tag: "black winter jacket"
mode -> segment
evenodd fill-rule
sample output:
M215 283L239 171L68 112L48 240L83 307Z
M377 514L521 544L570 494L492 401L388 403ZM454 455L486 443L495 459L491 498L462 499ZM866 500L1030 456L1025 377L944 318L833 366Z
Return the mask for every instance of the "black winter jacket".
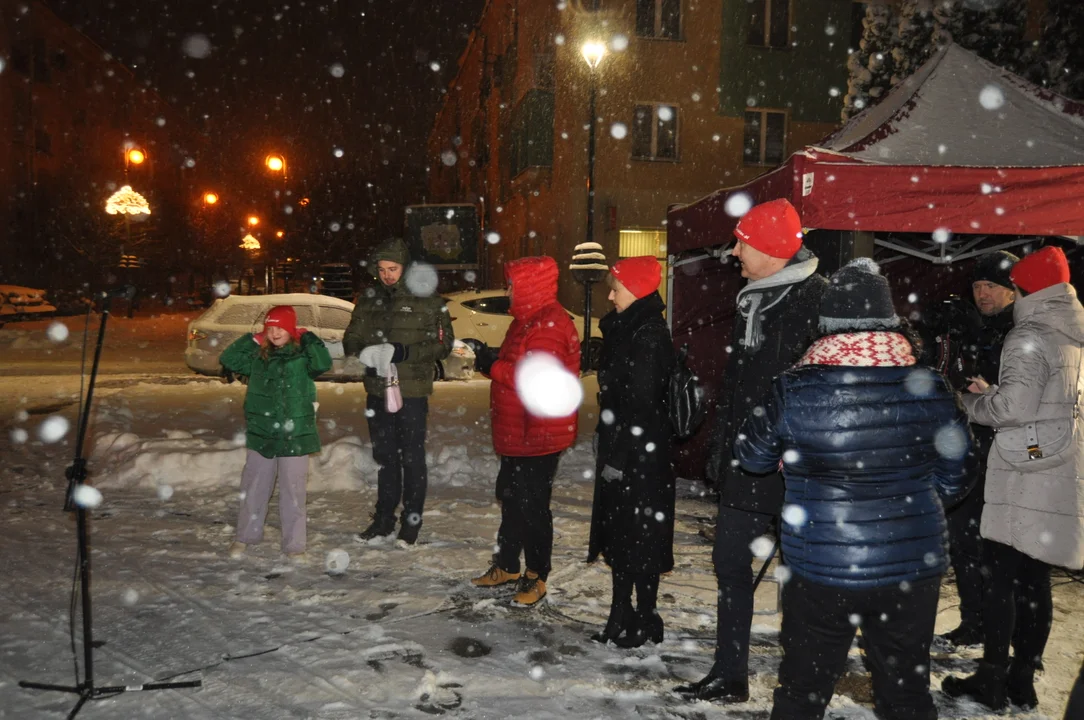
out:
M936 577L944 572L947 557L946 526L942 502L952 502L966 492L971 462L971 435L966 414L945 378L924 367L868 367L807 365L782 374L762 403L763 411L751 415L742 428L734 450L743 467L752 472L773 473L782 463L786 489L782 528L782 552L793 573L819 584L847 588L869 588Z
M762 331L765 339L758 349L750 350L742 345L747 323L741 312L737 313L728 360L720 391L708 456L707 476L718 488L720 505L767 514L779 514L783 500L783 481L778 473L762 476L751 475L743 470L733 458L732 451L738 428L771 386L771 380L794 364L816 334L820 301L827 283L823 275L813 274L796 284L768 291L763 305L769 305L781 292L788 291L780 302L762 313ZM794 260L803 256L816 260L812 253L803 250Z
M598 375L600 420L596 430L598 446L588 559L589 563L601 555L614 570L639 573L664 573L673 568L675 486L671 460L672 431L668 409L668 389L675 356L670 332L661 314L665 307L658 292L637 300L622 312L611 311L600 322L604 340ZM602 479L602 469L608 465L623 473L621 480Z

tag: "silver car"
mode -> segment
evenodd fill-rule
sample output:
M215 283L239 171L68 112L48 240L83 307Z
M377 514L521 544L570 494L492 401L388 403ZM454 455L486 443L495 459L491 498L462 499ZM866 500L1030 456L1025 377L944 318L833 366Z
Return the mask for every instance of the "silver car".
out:
M365 368L356 362L347 363L343 351L342 340L354 307L353 303L329 296L295 293L251 296L232 295L215 301L203 314L189 324L185 354L186 365L198 373L233 379L221 365L219 358L223 350L243 334L261 332L264 316L270 308L279 305L291 305L297 313L297 326L312 331L325 342L332 358L332 367L321 379L360 381ZM469 379L473 378L474 354L468 346L457 340L451 354L434 366L434 378L439 379Z

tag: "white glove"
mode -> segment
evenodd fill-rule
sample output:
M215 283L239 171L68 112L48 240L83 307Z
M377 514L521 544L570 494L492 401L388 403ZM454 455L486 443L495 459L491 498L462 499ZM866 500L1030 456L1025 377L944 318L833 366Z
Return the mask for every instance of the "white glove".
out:
M374 368L380 377L387 377L390 373L391 360L395 353L395 349L393 345L389 343L366 346L359 354L359 360L368 367Z

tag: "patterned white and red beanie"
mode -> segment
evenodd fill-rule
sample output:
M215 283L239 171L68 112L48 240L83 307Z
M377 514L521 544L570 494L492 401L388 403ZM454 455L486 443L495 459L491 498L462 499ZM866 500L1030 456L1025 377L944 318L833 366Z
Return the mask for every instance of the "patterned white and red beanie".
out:
M841 333L874 330L891 330L899 327L901 322L894 309L889 282L880 272L879 266L870 258L856 258L840 269L829 278L829 285L821 299L818 327L822 333Z

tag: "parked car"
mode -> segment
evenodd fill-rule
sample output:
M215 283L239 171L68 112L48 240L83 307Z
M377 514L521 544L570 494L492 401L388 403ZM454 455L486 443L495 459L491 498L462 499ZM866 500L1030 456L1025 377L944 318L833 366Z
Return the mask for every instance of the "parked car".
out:
M500 346L512 321L512 317L509 312L510 300L505 290L478 290L444 295L451 318L455 337L459 340L478 340L493 348ZM602 338L597 319L592 318L589 348L592 369L597 369L599 356L602 345ZM583 317L569 312L579 336L583 338L584 322Z
M56 312L56 307L46 301L44 290L14 285L0 285L0 325L4 322L29 319L36 317L42 317Z
M364 368L356 363L346 364L342 344L342 337L349 323L354 306L351 302L329 296L297 293L250 296L233 295L217 300L203 313L189 324L185 357L187 365L197 373L231 378L222 367L219 358L223 350L243 334L261 331L263 318L272 306L289 305L296 310L298 326L312 331L327 344L333 364L323 379L361 380ZM434 366L434 378L439 379L469 379L473 376L474 354L468 346L457 340L450 356Z

